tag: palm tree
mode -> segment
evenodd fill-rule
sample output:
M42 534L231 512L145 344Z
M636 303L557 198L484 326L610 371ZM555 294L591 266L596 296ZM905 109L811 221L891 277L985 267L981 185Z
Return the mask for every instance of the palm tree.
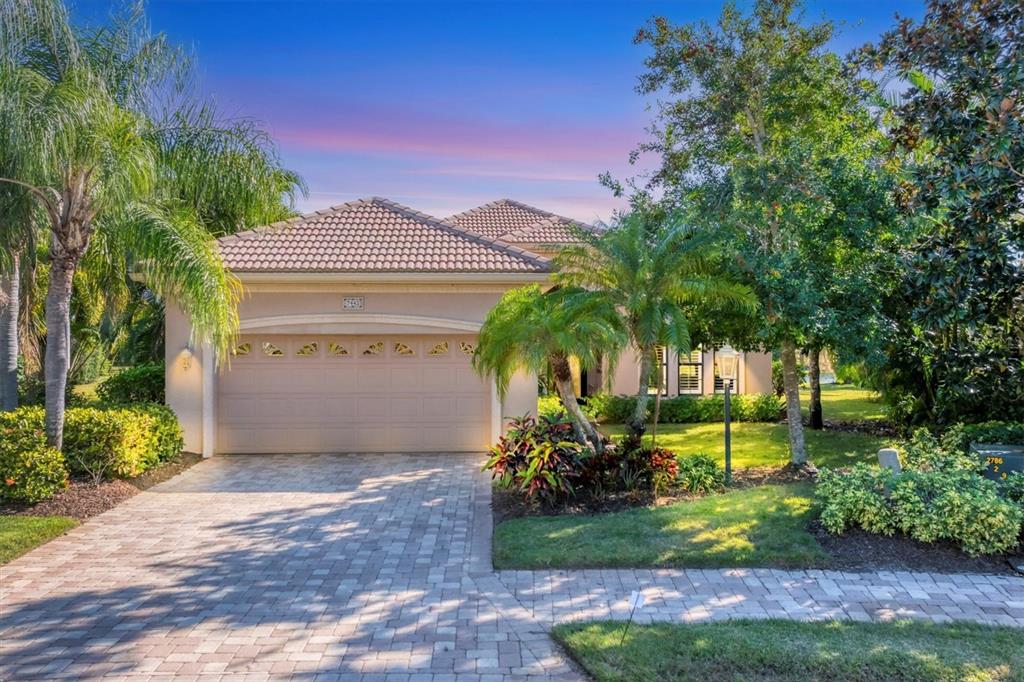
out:
M658 347L674 348L685 354L691 351L690 325L687 318L688 310L697 307L712 307L744 314L754 309L755 299L748 288L727 278L716 263L712 242L681 221L677 214L666 214L658 210L637 208L618 218L607 230L595 234L579 231L580 245L565 248L556 259L556 283L587 290L605 306L620 311L631 344L639 355L640 373L635 410L627 425L629 439L639 442L646 430L650 382Z
M238 284L223 267L204 221L213 211L210 205L228 195L231 182L241 197L218 222L225 230L278 208L292 176L280 168L273 155L264 155L262 166L255 162L254 150L267 150L264 140L246 135L239 125L219 125L209 108L191 105L188 60L159 36L151 36L138 7L106 29L73 30L63 4L56 0L4 0L0 6L0 89L3 120L12 122L17 145L9 153L32 172L0 181L26 190L45 214L49 235L49 280L45 305L46 432L49 443L59 448L62 442L65 391L70 357L70 302L74 275L94 239L121 262L136 263L151 290L163 297L171 297L192 322L196 335L223 353L237 329Z
M597 365L605 353L613 357L626 343L625 329L617 312L602 300L587 296L581 290L570 287L543 291L539 285L530 285L506 292L498 303L488 314L481 328L472 366L481 374L494 376L501 397L506 394L511 378L521 369L538 375L550 371L556 390L571 420L576 437L582 443L588 443L600 454L604 448L600 436L581 411L575 396L569 358L576 358L584 369Z

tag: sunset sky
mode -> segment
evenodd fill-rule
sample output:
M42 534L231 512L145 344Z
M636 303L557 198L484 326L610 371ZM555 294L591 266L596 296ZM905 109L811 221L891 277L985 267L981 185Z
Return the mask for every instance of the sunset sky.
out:
M717 17L722 3L692 0L672 2L491 2L363 1L303 2L155 0L148 8L153 27L196 51L205 87L228 114L260 120L278 140L285 163L305 177L311 192L298 208L309 211L368 195L382 195L441 217L500 197L513 198L582 220L605 219L619 203L595 179L605 169L622 178L642 169L628 166L628 154L643 138L650 115L634 88L647 49L631 44L634 33L651 15L662 14L674 22ZM893 23L894 13L919 17L921 1L841 1L810 2L806 16L817 19L824 13L845 24L833 48L842 53L872 39ZM107 2L78 2L78 12L96 19L107 13Z

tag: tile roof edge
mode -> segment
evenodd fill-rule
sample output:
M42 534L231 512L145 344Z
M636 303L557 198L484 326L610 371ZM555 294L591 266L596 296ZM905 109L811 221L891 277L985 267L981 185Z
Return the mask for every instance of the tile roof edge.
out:
M382 197L373 197L372 201L383 204L391 209L432 225L475 241L481 244L510 254L533 263L541 267L546 271L550 271L550 260L544 257L495 238L490 238L468 229L444 221L435 217Z
M459 213L449 216L441 221L447 224L454 224L455 220L461 217L473 215L500 205L512 205L527 211L542 214L546 216L525 227L503 233L499 237L499 239L517 237L528 233L540 227L561 222L575 225L587 232L595 234L600 232L599 228L583 221L564 216L509 198L500 198Z

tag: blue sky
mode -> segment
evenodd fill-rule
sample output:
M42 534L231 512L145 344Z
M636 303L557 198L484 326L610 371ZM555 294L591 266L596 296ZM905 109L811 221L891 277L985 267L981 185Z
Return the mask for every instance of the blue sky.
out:
M659 13L677 23L718 16L722 3L696 0L670 2L524 1L447 2L370 0L355 1L151 0L148 13L154 28L196 51L204 86L229 115L259 119L279 142L285 163L305 177L311 192L298 208L314 210L363 196L383 195L441 217L500 197L510 197L583 220L605 219L618 204L595 178L605 169L622 178L633 173L627 162L629 151L642 139L650 116L634 88L647 49L632 44L633 33L650 17ZM921 0L887 2L834 0L808 3L809 20L826 15L843 24L833 49L842 53L873 39L894 23L894 14L921 16ZM108 3L79 0L78 12L93 16L106 14Z

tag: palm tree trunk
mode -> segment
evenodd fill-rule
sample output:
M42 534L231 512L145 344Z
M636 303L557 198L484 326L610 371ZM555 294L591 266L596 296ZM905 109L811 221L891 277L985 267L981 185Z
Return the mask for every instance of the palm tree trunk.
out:
M18 408L18 396L17 373L19 353L20 271L20 254L16 249L12 254L11 269L0 278L0 411L10 411Z
M634 412L628 424L628 436L630 440L641 441L646 429L648 416L647 411L649 396L650 377L652 366L651 360L652 348L641 348L640 371L639 384L635 408Z
M46 345L44 366L45 388L45 424L48 444L58 449L62 447L65 406L65 397L70 361L70 302L73 278L78 259L65 253L60 248L54 248L51 258L51 269L45 307L46 331Z
M809 353L809 372L808 377L810 389L809 424L811 429L818 430L823 429L823 417L821 399L820 372L820 348L812 347Z
M600 436L583 413L578 404L573 386L571 369L568 360L564 355L550 357L550 362L556 390L569 416L577 439L583 443L590 443L597 454L603 453L603 446Z
M799 392L799 379L797 371L797 350L794 341L788 339L782 342L781 358L783 365L783 371L786 402L786 408L791 455L791 463L799 468L807 465L807 459L802 420Z
M651 444L652 450L656 445L657 431L660 418L660 410L663 387L662 382L663 377L661 370L656 373L657 378L655 382L656 389L652 423L652 439Z

